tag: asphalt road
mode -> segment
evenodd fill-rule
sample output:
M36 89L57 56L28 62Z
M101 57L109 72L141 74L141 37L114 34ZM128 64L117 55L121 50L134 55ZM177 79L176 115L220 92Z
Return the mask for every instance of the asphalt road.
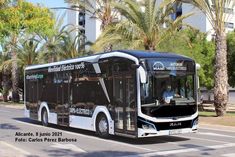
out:
M144 156L160 156L183 157L210 156L217 157L235 157L235 129L224 130L224 128L214 127L200 127L199 132L195 134L188 134L173 136L167 136L138 139L133 139L115 136L108 139L102 139L96 136L95 133L87 131L69 128L52 126L53 127L43 127L37 122L23 117L23 110L4 107L0 105L0 156L3 157L13 156L20 157L36 157L40 156L45 157L49 156L50 157L88 157L93 156L98 157L123 156L127 157ZM69 142L58 142L59 138L63 140L72 140ZM45 133L40 136L40 133Z

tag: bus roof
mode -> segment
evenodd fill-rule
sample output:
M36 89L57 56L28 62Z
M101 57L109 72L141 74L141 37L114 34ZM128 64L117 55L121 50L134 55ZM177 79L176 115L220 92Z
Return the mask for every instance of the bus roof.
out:
M116 50L116 52L121 52L126 53L140 59L141 58L178 58L190 60L194 61L191 58L181 55L175 53L165 52L148 51L140 50Z
M73 63L78 62L82 62L82 61L86 62L87 61L92 62L93 59L95 63L95 61L96 59L102 57L102 55L106 54L110 54L118 52L121 53L125 54L130 55L138 59L145 58L175 58L187 60L193 61L194 60L190 58L185 56L173 53L165 52L146 51L143 50L114 50L114 51L102 53L98 53L93 55L76 58L66 60L50 63L43 64L39 65L31 65L26 67L25 70L28 70L41 68L58 65L65 64Z

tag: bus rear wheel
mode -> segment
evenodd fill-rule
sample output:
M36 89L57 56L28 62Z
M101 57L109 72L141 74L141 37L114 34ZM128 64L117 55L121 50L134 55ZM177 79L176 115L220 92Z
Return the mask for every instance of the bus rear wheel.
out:
M105 115L103 114L99 114L96 121L96 132L100 137L104 138L108 138L109 136L109 126L108 121Z
M41 116L41 121L43 126L48 126L49 125L48 118L48 114L46 109L44 108L43 108Z

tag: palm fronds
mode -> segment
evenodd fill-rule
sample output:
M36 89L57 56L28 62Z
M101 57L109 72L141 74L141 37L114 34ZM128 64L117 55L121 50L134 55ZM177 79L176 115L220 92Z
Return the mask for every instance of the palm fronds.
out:
M182 20L192 15L192 13L187 14L180 17L173 21L170 17L174 10L173 11L172 3L169 2L164 5L159 5L156 0L149 0L138 2L131 0L123 0L122 3L113 3L113 7L120 12L120 14L125 18L118 23L111 24L107 27L94 45L92 49L99 50L103 47L108 44L122 43L130 46L127 48L138 48L143 47L147 50L155 50L158 45L166 38L182 27Z

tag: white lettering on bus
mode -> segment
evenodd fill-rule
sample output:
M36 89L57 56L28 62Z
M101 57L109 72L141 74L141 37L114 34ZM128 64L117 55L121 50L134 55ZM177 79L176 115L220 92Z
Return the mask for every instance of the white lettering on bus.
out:
M81 63L73 65L74 64L65 65L53 66L48 68L48 72L50 73L51 72L57 72L64 71L68 71L76 69L76 70L80 69L84 69L85 67L85 66L84 62L81 62Z
M87 115L92 115L92 111L88 109L76 108L70 108L70 113L73 114Z
M57 72L61 71L61 66L52 66L54 67L49 67L48 70L48 72Z
M75 67L75 69L84 69L85 67L85 66L84 62L79 63L81 64L76 64Z

